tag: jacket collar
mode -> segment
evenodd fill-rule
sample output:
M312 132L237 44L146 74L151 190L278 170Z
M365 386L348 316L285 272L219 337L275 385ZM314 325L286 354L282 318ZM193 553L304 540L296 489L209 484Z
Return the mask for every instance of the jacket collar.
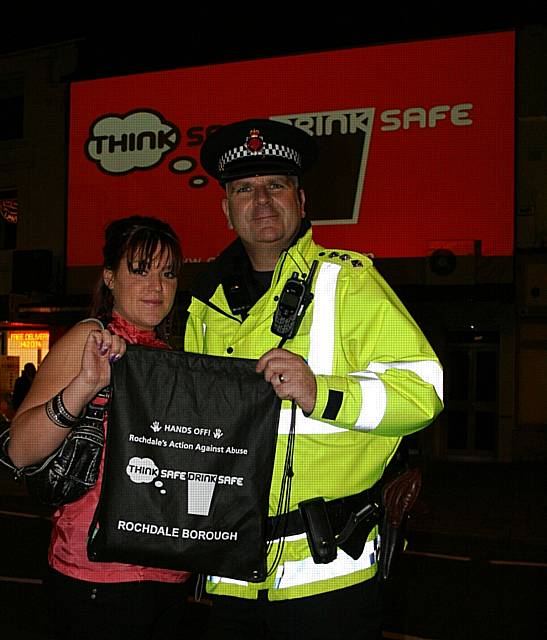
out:
M192 287L192 295L203 302L207 303L225 278L237 276L252 281L252 264L241 241L238 237L212 262L208 268L197 277ZM285 262L287 254L293 254L292 248L301 243L300 240L309 238L306 247L311 241L311 226L310 221L303 219L299 231L289 248L280 255L275 272L278 273L281 261ZM299 266L303 261L295 257Z

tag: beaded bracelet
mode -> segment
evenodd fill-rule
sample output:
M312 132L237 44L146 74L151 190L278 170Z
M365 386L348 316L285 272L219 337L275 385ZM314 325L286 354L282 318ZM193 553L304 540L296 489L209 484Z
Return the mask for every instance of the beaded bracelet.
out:
M65 406L62 397L64 390L63 389L46 403L45 408L46 414L49 420L58 426L65 428L73 428L79 421L81 416L75 416L68 411Z

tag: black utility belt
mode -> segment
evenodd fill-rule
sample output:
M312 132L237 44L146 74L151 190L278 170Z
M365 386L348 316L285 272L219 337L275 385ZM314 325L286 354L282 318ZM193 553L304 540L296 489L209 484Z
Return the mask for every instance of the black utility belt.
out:
M338 546L356 560L361 555L370 531L379 522L381 511L380 497L373 487L357 494L329 501L319 498L315 498L299 503L298 509L282 515L268 518L268 539L273 540L299 534L306 533L308 544L315 563L328 563L335 559Z

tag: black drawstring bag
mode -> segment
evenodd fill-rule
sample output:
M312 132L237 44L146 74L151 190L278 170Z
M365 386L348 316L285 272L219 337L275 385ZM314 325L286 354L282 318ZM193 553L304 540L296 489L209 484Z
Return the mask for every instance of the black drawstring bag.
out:
M256 361L159 350L129 344L125 357L113 365L103 481L99 501L89 534L88 557L92 561L125 563L198 572L260 583L266 576L266 524L280 408L280 402L269 383L255 372Z

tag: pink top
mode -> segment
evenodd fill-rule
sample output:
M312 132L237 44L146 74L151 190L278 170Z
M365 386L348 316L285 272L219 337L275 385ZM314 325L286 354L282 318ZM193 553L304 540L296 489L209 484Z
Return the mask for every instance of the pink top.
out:
M60 573L81 580L103 583L143 581L183 582L191 575L187 572L116 563L90 562L87 557L87 543L88 531L100 494L103 473L104 449L97 484L77 501L60 507L53 515L53 526L48 557L50 566ZM154 333L138 330L114 312L112 323L107 327L113 332L122 336L128 343L166 348L166 344L155 337ZM105 416L105 431L107 419Z

